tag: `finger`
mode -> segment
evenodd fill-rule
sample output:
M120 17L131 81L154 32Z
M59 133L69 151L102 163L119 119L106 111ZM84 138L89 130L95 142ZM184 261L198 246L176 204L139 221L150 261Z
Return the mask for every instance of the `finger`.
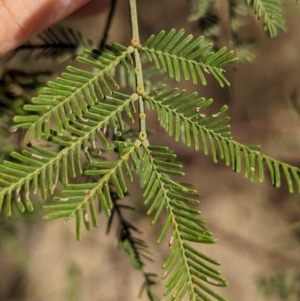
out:
M22 44L41 31L69 15L90 1L91 0L29 0L0 0L0 56L4 55L18 46Z

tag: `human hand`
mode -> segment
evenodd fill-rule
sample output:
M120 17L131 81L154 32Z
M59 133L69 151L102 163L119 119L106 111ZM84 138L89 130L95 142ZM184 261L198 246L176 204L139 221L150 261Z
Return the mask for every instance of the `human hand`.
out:
M104 9L110 1L108 0L0 0L0 57L27 41L33 36L47 28L53 24L66 17L71 15L74 18L85 16L96 13Z

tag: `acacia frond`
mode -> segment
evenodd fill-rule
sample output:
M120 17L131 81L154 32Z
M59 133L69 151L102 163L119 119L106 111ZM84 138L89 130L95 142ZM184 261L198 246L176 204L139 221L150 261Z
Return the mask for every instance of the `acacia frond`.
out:
M18 52L24 51L28 52L28 56L32 56L32 59L47 58L59 59L61 61L68 58L74 58L79 55L83 52L85 48L91 48L93 43L89 40L85 40L81 32L68 27L58 26L57 25L49 28L38 34L37 37L38 42L30 41L20 46L13 51L8 57L8 60L15 56Z
M119 87L109 72L119 63L123 64L127 71L130 71L131 58L129 55L132 51L131 47L127 48L118 44L115 44L108 48L111 53L103 52L99 53L88 50L84 52L95 60L92 60L78 56L77 60L84 64L95 68L96 73L89 72L84 70L69 66L67 70L71 73L64 73L53 82L48 82L48 87L43 89L43 94L32 99L32 104L23 106L26 111L43 112L41 116L37 115L15 116L14 121L18 124L13 127L13 131L19 128L28 129L25 138L24 138L26 145L34 135L37 140L41 139L43 135L47 138L50 136L50 125L54 123L56 131L61 134L70 122L74 122L76 118L80 118L87 112L89 107L101 100L107 95L112 95L113 90L117 90Z
M189 34L185 39L181 40L185 32L183 29L177 32L174 28L168 33L162 31L156 35L152 35L140 48L140 50L145 52L149 60L155 63L156 68L161 69L168 73L171 78L175 78L178 82L181 78L181 71L186 80L191 79L194 85L198 84L198 78L204 86L207 84L204 74L205 73L211 74L223 88L224 84L230 85L230 84L224 75L224 67L236 60L232 59L233 51L226 52L226 46L216 52L212 52L213 43L211 43L201 47L200 44L204 41L204 37L201 36L192 42L193 36Z
M159 120L170 136L175 136L175 140L178 141L183 130L186 145L191 146L194 139L195 150L199 150L201 140L204 153L207 155L210 147L214 162L218 162L220 159L225 160L226 166L231 166L234 171L239 172L244 168L245 177L254 182L257 177L259 182L263 182L265 169L267 169L270 175L272 184L277 187L281 186L282 171L287 182L290 193L294 193L294 185L296 185L300 194L300 169L262 154L257 148L251 148L237 142L231 138L229 125L225 125L229 121L229 117L218 118L227 111L227 106L223 106L219 113L208 116L202 114L203 110L212 103L212 99L196 98L197 92L185 96L185 90L181 91L174 89L164 93L160 93L164 86L149 94L147 99L152 107L157 111Z
M66 131L49 137L53 145L63 148L59 151L51 151L44 148L31 145L29 149L22 152L23 153L12 152L11 156L16 162L4 161L0 166L0 211L5 200L7 214L11 216L11 206L12 194L14 193L18 208L23 212L25 208L20 196L20 190L24 187L25 197L24 203L28 210L33 210L29 195L31 184L35 194L40 187L43 199L54 192L57 183L60 177L64 185L67 185L69 176L76 177L76 169L80 174L82 173L81 152L82 148L88 160L91 161L89 153L89 148L97 150L96 141L97 135L104 147L110 146L103 133L104 129L110 124L115 131L119 131L124 129L121 113L125 111L129 119L133 121L132 113L131 112L135 107L131 104L138 99L138 95L134 94L130 96L114 92L112 96L106 98L105 102L99 102L91 107L89 111L78 121L76 121L66 127Z
M148 95L147 99L151 106L157 113L157 115L162 127L168 132L170 136L175 136L175 141L179 141L182 136L184 142L189 148L192 144L192 137L193 135L195 149L199 151L199 131L202 139L205 134L209 135L210 131L216 134L219 134L225 137L231 137L230 126L227 124L230 119L228 116L221 118L227 111L228 107L225 105L221 108L219 112L210 116L206 116L205 111L208 106L212 104L213 100L202 97L197 97L198 93L194 92L188 95L185 90L180 91L178 87L166 92L161 92L165 88L165 84L153 92ZM202 132L207 130L209 132Z
M130 259L132 266L136 269L142 271L145 264L144 259L152 261L150 257L150 252L148 251L148 247L146 243L142 240L136 237L134 237L133 232L141 233L136 226L135 226L124 217L122 211L125 209L129 209L134 210L134 208L126 205L122 205L117 202L114 197L114 193L112 193L113 208L110 217L109 224L111 224L114 216L117 216L119 225L118 226L118 230L117 232L119 247L125 251L128 255Z
M135 210L135 208L129 206L122 203L118 202L120 200L115 192L111 191L111 197L113 204L113 208L108 222L107 233L109 232L114 218L118 219L118 229L117 233L119 245L119 247L125 251L128 255L130 259L132 266L143 274L144 282L141 287L139 295L141 297L144 290L151 301L161 301L153 290L153 288L157 282L157 275L149 272L145 271L145 260L153 261L147 245L145 241L139 238L135 237L134 232L140 233L136 226L131 223L128 219L126 219L123 213L124 210Z
M157 275L153 273L149 273L145 271L145 266L144 259L152 261L151 254L148 250L147 244L142 240L133 236L126 228L129 226L125 224L125 229L122 225L119 229L119 244L120 248L126 252L130 258L132 266L136 269L141 271L144 278L144 282L141 287L139 295L142 296L143 292L145 291L150 301L160 301L157 295L153 290L153 287L159 282L154 278L157 278ZM133 231L138 231L132 224L128 223Z
M259 19L263 18L263 22L265 31L268 31L271 37L275 37L277 34L278 29L285 31L285 29L284 20L282 16L282 12L281 1L279 0L246 0L247 4L252 6L257 17Z
M200 211L190 207L189 204L197 204L200 202L194 197L197 196L197 191L186 187L170 179L168 175L177 175L182 176L181 165L171 161L176 155L169 152L168 147L156 146L149 146L145 151L143 159L143 168L142 172L147 172L143 180L145 204L151 204L147 214L152 214L155 210L156 212L151 224L155 224L163 209L167 207L167 220L159 237L158 243L162 241L170 224L173 230L170 245L171 251L163 267L165 272L162 278L168 279L165 285L166 289L164 295L169 296L169 300L180 300L187 294L189 294L189 300L194 301L201 299L211 301L211 297L217 300L227 300L217 294L207 287L206 283L221 286L226 286L227 284L224 278L220 276L220 272L211 267L210 264L219 264L219 263L203 254L188 244L188 242L206 243L210 244L216 242L211 233L205 227L205 221L199 218Z
M127 187L125 182L123 168L125 172L130 180L132 180L132 175L127 161L132 158L136 148L136 144L131 144L124 142L115 142L120 158L116 161L112 161L92 162L94 169L84 171L86 175L98 176L99 178L98 182L79 184L71 184L67 185L65 190L63 190L60 197L55 197L52 199L58 203L51 205L43 206L44 209L54 211L43 218L47 220L51 220L61 218L66 222L75 216L76 218L76 236L79 241L81 238L81 224L83 219L86 229L90 231L92 224L94 227L98 226L98 219L95 204L95 200L98 199L99 204L106 216L110 216L113 204L110 191L112 187L116 192L119 198L122 199L127 191Z

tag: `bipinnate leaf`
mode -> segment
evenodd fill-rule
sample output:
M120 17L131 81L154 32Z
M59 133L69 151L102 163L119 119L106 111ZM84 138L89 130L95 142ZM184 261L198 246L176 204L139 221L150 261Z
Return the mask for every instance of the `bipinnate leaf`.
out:
M282 30L285 31L285 24L284 20L282 16L282 8L281 6L282 4L280 0L246 0L246 3L252 7L257 18L263 20L264 28L270 35L272 37L276 37L278 33L278 30Z
M12 151L11 156L14 162L5 160L0 166L0 211L5 202L7 215L11 215L11 205L12 199L15 200L20 211L24 211L27 206L28 210L33 209L30 199L30 193L32 190L35 195L40 189L42 198L45 199L54 192L57 184L60 179L64 185L69 185L69 178L74 178L79 174L83 174L83 159L81 155L83 153L88 162L92 161L90 151L101 152L99 146L102 145L104 149L110 146L103 132L109 125L116 133L125 129L122 112L126 114L129 120L133 121L133 114L135 109L133 104L138 98L138 94L129 95L113 92L111 96L107 96L104 102L99 102L91 106L88 112L83 115L81 119L67 125L64 131L48 137L47 145L43 147L28 144L28 149L24 150L20 153ZM22 190L24 193L24 199L19 195ZM97 146L97 142L102 143Z
M143 167L141 173L144 175L142 183L145 187L144 193L145 203L150 205L147 215L154 213L153 224L157 222L158 218L162 215L162 211L166 208L166 221L158 240L159 244L165 235L169 227L172 227L172 235L170 241L170 253L163 267L165 271L162 278L167 280L165 284L166 287L164 295L168 296L168 300L182 300L184 296L189 295L189 301L204 300L211 301L216 300L223 301L228 300L211 290L208 285L227 286L227 282L211 264L219 265L218 262L203 254L194 247L190 246L190 242L211 244L216 242L211 233L206 229L204 220L200 218L200 211L190 206L200 202L195 198L197 195L197 191L180 184L169 178L174 175L182 176L181 165L173 162L174 154L169 151L167 147L159 146L149 146L146 150L142 162Z
M106 216L110 217L113 207L113 203L111 195L111 189L115 190L119 198L122 199L127 191L127 186L124 177L124 170L130 180L132 179L132 175L128 173L127 162L135 154L136 145L123 142L115 142L120 156L118 161L91 162L94 169L84 171L86 175L98 176L99 181L81 184L72 184L66 185L66 189L63 190L60 197L54 197L55 204L51 205L47 205L43 207L46 211L51 209L52 213L46 215L43 219L50 220L61 218L66 222L76 216L76 229L77 239L81 240L81 225L83 221L87 230L90 230L92 226L98 226L98 219L95 201L98 201L99 206Z
M145 291L150 301L160 301L159 296L154 292L154 288L158 281L156 274L147 272L146 261L152 262L153 260L147 244L143 239L136 236L141 234L141 232L138 228L133 222L129 215L125 216L124 212L135 211L135 208L128 205L124 204L124 200L120 199L111 187L111 198L113 203L113 207L108 221L106 234L110 232L113 221L117 220L118 225L117 228L117 236L119 247L127 253L133 268L137 269L142 274L144 281L142 285L139 293L139 297L141 297Z
M119 44L115 44L108 48L110 52L84 51L90 58L80 57L76 58L79 62L87 66L93 67L96 72L92 72L69 66L68 73L64 73L54 81L50 81L44 89L42 94L32 99L32 104L24 107L25 110L38 112L42 112L42 115L35 115L15 116L14 120L17 124L11 130L15 130L22 128L27 130L24 140L27 145L33 136L36 140L41 140L44 135L47 139L51 134L52 124L54 123L56 132L61 133L68 126L70 122L74 122L78 119L82 118L92 105L96 104L107 96L112 95L112 92L120 88L111 75L110 71L119 64L123 65L128 72L132 63L130 54L132 51L132 47L127 48Z
M272 185L280 188L283 177L285 179L291 194L295 191L295 187L300 192L300 169L270 157L261 153L257 147L248 147L232 139L228 122L230 120L227 116L223 117L223 115L227 110L227 106L223 106L218 113L210 115L204 113L206 108L212 103L212 99L198 98L196 92L187 95L185 90L180 91L177 88L164 92L164 85L151 93L147 97L151 107L157 112L158 118L162 125L171 136L178 142L181 136L183 141L189 148L193 143L196 150L199 150L201 146L205 155L212 154L215 163L219 162L220 159L225 161L226 166L231 167L234 172L240 172L244 171L245 177L253 181L257 179L262 183L265 179L265 172L269 173Z
M15 49L12 53L8 55L8 60L12 59L15 56L21 52L25 52L27 57L30 59L35 60L43 58L45 59L50 58L59 62L61 62L71 58L75 58L77 55L81 55L85 48L91 48L93 44L91 40L86 40L80 31L72 28L58 25L54 25L38 34L37 37L30 41L29 41Z
M141 51L146 53L149 60L155 63L156 68L161 69L168 73L170 77L180 81L182 76L186 80L191 80L195 86L200 81L203 85L207 84L205 73L210 74L217 80L221 87L223 87L230 84L224 75L224 67L237 60L233 58L232 59L233 51L227 52L226 46L215 52L212 51L213 44L211 43L201 47L201 43L204 41L204 37L201 36L193 41L193 36L189 34L186 38L182 39L185 32L183 29L177 32L174 28L168 33L162 31L156 35L152 35L140 48Z

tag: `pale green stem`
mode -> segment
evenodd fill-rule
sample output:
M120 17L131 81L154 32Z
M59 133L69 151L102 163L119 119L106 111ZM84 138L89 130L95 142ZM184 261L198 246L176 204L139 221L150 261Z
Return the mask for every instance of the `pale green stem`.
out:
M140 44L139 37L138 20L137 11L136 0L129 0L130 11L131 19L131 25L132 35L132 39L136 39Z
M145 108L144 104L143 95L145 94L141 60L139 50L140 42L138 24L137 8L136 4L136 0L129 0L130 11L131 19L132 35L131 44L134 48L134 63L135 67L136 85L136 91L139 96L138 104L139 120L139 139L143 142L147 142L146 127L146 121Z

